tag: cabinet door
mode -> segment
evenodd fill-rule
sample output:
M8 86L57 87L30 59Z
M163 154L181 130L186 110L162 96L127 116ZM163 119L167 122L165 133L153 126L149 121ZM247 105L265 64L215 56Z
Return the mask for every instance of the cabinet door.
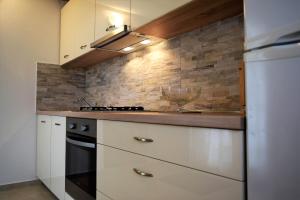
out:
M74 11L74 16L72 20L74 21L74 32L72 33L75 38L74 37L75 51L75 57L77 57L90 51L91 50L90 45L94 41L94 37L95 15L95 0L71 0L71 8L73 13Z
M74 52L75 46L74 42L76 37L73 35L75 34L74 27L75 22L73 20L75 13L72 7L72 1L70 1L62 8L61 13L61 26L60 45L60 63L61 65L66 63L76 57Z
M124 25L130 25L130 0L96 0L96 11L95 32L95 40L99 39L108 34L110 34L108 33L114 29L112 28L108 30L106 29L110 27L111 26L115 26L117 28L121 27Z
M51 143L51 190L60 200L64 199L65 193L65 159L66 127L66 118L64 117L52 117L52 122Z
M146 0L131 0L131 24L133 29L139 28L140 27L164 15L189 2L191 2L191 0L150 0L152 1Z
M95 0L70 0L63 8L61 12L61 34L60 57L60 63L61 65L76 58L77 57L91 50L90 45L94 40L95 13Z
M48 187L50 188L51 182L50 177L51 173L50 168L50 159L51 155L50 151L51 133L51 117L49 116L45 116L39 115L37 118L37 175L40 180Z

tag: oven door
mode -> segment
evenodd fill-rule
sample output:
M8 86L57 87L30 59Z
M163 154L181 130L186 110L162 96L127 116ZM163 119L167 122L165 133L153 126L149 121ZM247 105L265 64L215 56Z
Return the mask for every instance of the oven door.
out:
M72 197L77 200L96 200L96 146L96 138L82 136L82 135L67 132L66 143L66 192Z

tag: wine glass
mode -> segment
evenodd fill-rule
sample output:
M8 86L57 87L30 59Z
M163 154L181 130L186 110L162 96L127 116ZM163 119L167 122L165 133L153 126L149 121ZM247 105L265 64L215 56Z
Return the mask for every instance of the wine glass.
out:
M170 86L166 87L161 87L162 97L167 100L175 103L178 107L177 111L179 112L183 112L184 111L183 107L187 104L199 97L201 90L200 88L196 88L180 87L173 87Z

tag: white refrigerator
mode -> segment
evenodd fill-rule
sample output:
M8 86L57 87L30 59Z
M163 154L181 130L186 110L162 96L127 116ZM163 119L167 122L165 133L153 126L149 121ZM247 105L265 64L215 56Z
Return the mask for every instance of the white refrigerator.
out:
M245 26L246 34L245 47L247 51L244 55L246 66L246 94L247 116L247 192L248 200L300 200L300 0L245 0Z

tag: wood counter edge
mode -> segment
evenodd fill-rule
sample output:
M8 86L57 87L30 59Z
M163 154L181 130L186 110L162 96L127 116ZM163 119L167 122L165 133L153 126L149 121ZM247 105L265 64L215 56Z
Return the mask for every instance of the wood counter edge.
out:
M186 126L194 127L213 128L222 129L237 130L245 130L245 116L242 114L226 114L228 113L220 114L210 113L208 114L204 113L200 114L192 113L183 113L145 112L88 112L57 111L37 111L36 114L41 115L57 116L70 117L85 118L101 120L110 120L115 121L134 122L142 123L159 124L165 125Z

